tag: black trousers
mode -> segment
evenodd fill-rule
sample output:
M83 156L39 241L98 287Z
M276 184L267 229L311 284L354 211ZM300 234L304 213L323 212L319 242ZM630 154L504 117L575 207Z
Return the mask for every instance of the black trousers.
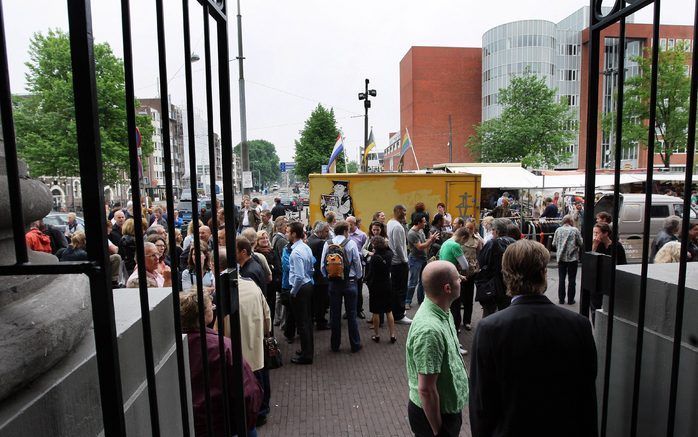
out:
M316 279L313 287L312 308L313 320L318 327L328 325L326 314L329 307L329 298L328 283L321 283Z
M574 261L570 262L558 262L558 277L559 281L558 288L558 294L560 303L565 303L565 279L567 278L568 282L567 293L567 302L571 304L575 300L576 290L576 277L578 266L578 261Z
M270 316L273 323L275 315L276 296L277 292L280 288L280 283L273 281L267 285L265 297L267 301L270 311ZM272 322L272 336L274 327Z
M412 432L414 433L415 437L433 437L434 434L423 409L419 407L411 401L408 402L408 418ZM437 436L450 437L458 437L462 424L462 412L455 414L441 414L442 426Z
M395 321L401 320L405 315L405 301L407 290L407 285L409 270L407 263L393 264L390 269L391 275L392 291L391 295L392 301L392 310Z
M295 296L291 296L291 306L301 344L301 357L307 359L312 360L314 355L312 308L312 302L313 286L310 282L303 285Z
M363 292L362 294L363 286L363 278L357 280L357 317L359 313L363 312ZM364 267L364 272L365 270L365 265Z
M474 278L461 282L461 289L459 298L453 301L451 305L451 312L454 318L454 323L457 330L460 329L461 325L470 324L471 322L474 294ZM463 308L461 314L461 307Z

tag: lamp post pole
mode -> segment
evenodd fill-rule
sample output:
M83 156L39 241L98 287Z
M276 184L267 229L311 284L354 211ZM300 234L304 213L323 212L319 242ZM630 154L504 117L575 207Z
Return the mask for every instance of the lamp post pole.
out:
M358 98L364 101L364 107L365 111L364 118L364 153L365 155L368 145L369 136L368 131L368 111L371 106L371 102L369 97L377 97L377 92L373 89L369 90L369 80L367 77L365 80L365 90L363 93L359 93ZM367 170L367 164L368 163L364 164L363 155L361 158L361 167L365 173Z
M249 153L247 138L246 115L245 87L243 63L244 59L242 41L242 24L240 8L240 0L238 0L237 3L238 47L238 54L237 58L239 66L239 90L240 112L241 151L241 163L243 172L250 170ZM244 188L243 190L245 194L250 194L250 188Z

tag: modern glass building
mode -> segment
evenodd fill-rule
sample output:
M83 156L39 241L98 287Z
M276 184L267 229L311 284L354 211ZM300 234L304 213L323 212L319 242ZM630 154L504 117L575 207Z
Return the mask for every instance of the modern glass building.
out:
M573 110L578 125L579 117L581 70L581 45L582 31L589 21L589 8L585 6L558 23L542 20L523 20L500 25L486 32L483 36L482 120L484 121L501 116L502 107L499 103L499 90L508 87L512 76L522 74L527 71L544 79L549 87L557 90L558 101L567 103ZM578 168L579 135L570 146L572 156L569 161L558 166L558 168ZM577 126L569 127L578 132Z

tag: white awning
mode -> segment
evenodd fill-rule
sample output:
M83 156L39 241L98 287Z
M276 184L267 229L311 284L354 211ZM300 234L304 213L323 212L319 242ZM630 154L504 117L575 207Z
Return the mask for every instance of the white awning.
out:
M452 173L465 173L481 175L481 188L495 188L508 189L535 188L541 186L542 182L542 178L521 167L520 164L498 163L489 165L479 164L445 164L433 166L436 168L443 168Z
M579 188L585 186L585 175L581 173L573 174L559 174L542 176L542 183L545 185L540 188ZM685 180L685 173L664 173L660 172L653 175L653 181L672 181L681 182ZM646 174L642 173L623 173L620 176L620 184L641 183L646 181ZM595 178L595 186L600 187L613 186L615 182L615 178L613 174L597 174ZM692 180L698 183L698 176L694 175Z
M481 175L481 188L520 189L575 188L583 188L585 184L585 173L559 173L551 175L538 176L527 170L518 163L445 163L432 166L435 172L443 171L451 173L465 173ZM656 172L653 177L653 181L671 181L682 182L685 178L685 173L673 172ZM621 173L620 178L620 184L641 183L647 179L645 173ZM595 180L595 187L605 187L614 185L615 179L613 174L597 174ZM693 182L698 184L698 175L693 175Z

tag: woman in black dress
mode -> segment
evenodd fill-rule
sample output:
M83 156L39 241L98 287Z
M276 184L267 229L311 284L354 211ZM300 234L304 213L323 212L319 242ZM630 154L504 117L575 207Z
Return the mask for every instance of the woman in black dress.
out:
M372 321L375 334L371 337L374 342L380 342L379 329L379 315L385 313L387 318L390 337L392 343L396 343L395 324L391 306L391 288L390 270L393 253L388 246L387 240L381 236L374 236L371 241L374 251L369 261L367 283L369 290L369 309L373 316Z

